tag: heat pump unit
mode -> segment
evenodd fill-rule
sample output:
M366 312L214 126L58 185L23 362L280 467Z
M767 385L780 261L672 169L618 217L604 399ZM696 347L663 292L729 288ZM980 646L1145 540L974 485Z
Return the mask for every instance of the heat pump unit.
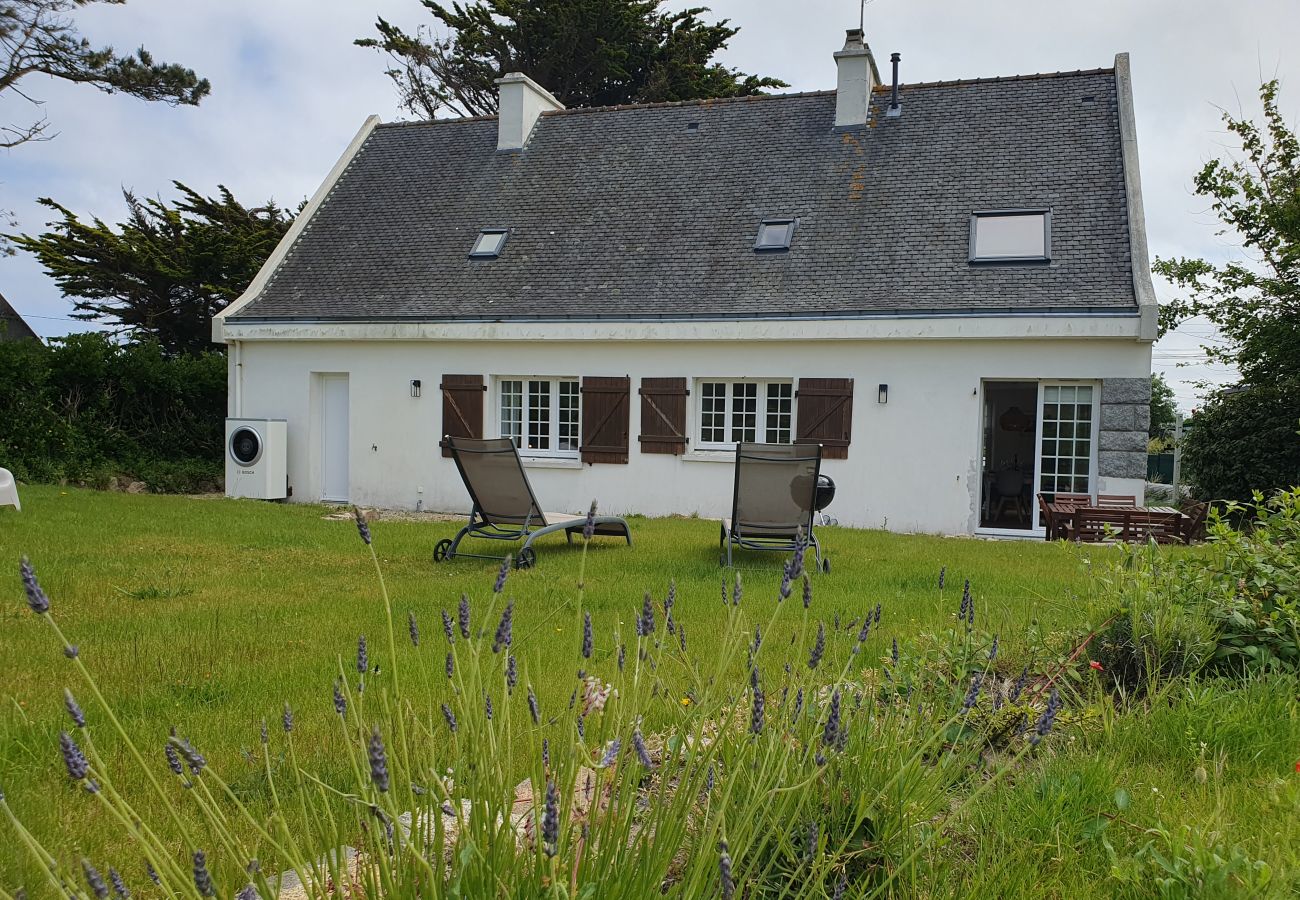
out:
M228 418L226 422L226 443L225 490L228 497L274 500L287 498L287 422L282 419L260 419Z

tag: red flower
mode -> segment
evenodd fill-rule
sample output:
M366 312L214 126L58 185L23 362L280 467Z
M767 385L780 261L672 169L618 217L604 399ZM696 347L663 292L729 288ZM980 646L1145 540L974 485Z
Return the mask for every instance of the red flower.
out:
M1099 672L1104 671L1104 668L1100 662L1094 660L1089 662L1090 668L1094 670Z
M1295 765L1295 768L1298 773L1300 773L1300 760L1298 760Z

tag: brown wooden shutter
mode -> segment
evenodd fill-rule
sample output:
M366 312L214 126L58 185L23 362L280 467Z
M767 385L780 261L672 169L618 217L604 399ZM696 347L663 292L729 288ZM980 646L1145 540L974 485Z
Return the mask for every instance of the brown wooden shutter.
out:
M804 378L798 380L796 442L820 443L823 447L823 458L847 459L851 433L853 379L835 378Z
M627 464L629 460L629 411L630 377L584 377L581 384L582 412L581 458L584 463L599 463Z
M686 399L689 393L686 378L642 378L639 393L641 397L641 432L639 439L641 452L680 455L686 451L688 440L686 433Z
M440 387L443 400L442 432L444 436L479 438L483 436L485 381L483 375L465 375L447 374L442 376ZM451 457L451 451L442 440L442 457Z

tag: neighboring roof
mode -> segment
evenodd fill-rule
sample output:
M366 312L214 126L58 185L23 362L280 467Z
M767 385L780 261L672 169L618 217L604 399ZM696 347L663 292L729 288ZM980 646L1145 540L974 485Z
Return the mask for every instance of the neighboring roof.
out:
M0 294L0 341L13 341L27 339L39 340L36 334L4 297Z
M834 131L834 91L672 104L569 110L543 114L523 152L497 152L495 117L382 125L373 130L257 298L232 314L232 320L441 320L711 318L1072 311L1136 313L1114 69L903 86L901 117L885 117L888 92L877 89L867 127ZM968 263L969 215L974 210L1051 207L1051 264L982 267ZM754 253L755 232L762 218L798 217L792 248L784 253ZM508 227L511 235L499 259L473 260L466 255L483 227Z

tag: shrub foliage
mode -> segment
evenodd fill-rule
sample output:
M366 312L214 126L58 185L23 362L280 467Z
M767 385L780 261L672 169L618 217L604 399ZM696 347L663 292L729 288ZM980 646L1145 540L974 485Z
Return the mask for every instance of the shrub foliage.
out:
M186 491L212 486L219 476L226 397L226 359L220 352L170 358L154 343L119 344L100 334L78 334L55 340L49 347L33 342L0 342L0 421L0 462L22 480L51 482L65 479L99 486L115 475L143 480L154 491Z

